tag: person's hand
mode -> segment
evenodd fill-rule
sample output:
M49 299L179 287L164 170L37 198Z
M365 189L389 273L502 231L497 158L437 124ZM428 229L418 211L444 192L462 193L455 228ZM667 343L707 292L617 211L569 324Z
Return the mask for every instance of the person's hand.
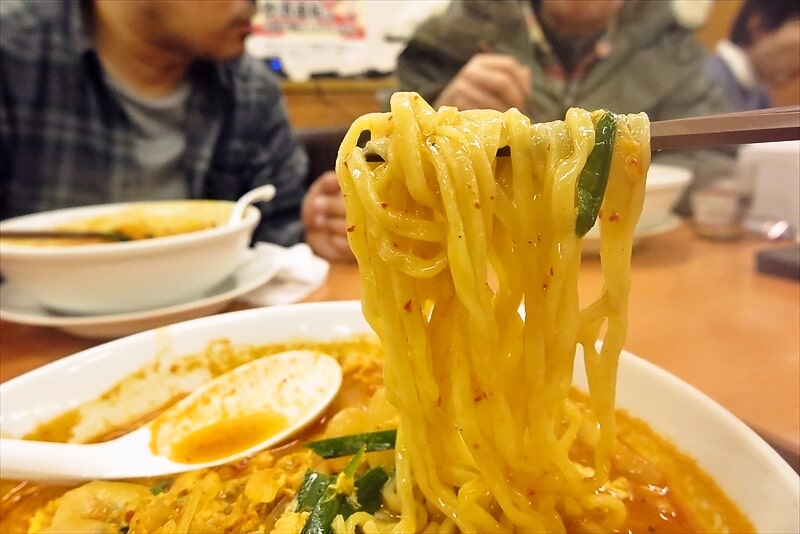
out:
M460 110L475 109L494 109L500 111L505 111L514 106L525 113L525 100L531 89L531 72L529 68L521 64L513 56L491 53L481 53L472 57L440 94L434 104L435 109L443 105L458 107Z
M330 261L354 261L354 257L347 241L344 200L334 171L327 171L317 178L310 187L303 200L301 212L306 234L306 241L318 255Z

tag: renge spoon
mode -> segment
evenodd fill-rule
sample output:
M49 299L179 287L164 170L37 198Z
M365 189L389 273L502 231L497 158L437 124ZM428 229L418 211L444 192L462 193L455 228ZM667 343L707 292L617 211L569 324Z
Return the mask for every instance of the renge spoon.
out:
M257 202L266 202L272 200L276 193L276 188L270 184L257 187L249 191L240 197L236 202L233 208L230 216L228 220L228 224L236 224L241 220L248 206Z
M296 350L266 356L240 366L208 382L141 427L114 440L88 444L58 443L6 438L0 439L0 478L65 483L98 479L119 479L149 477L172 474L223 464L281 443L318 419L336 395L342 383L342 369L333 357L319 352Z

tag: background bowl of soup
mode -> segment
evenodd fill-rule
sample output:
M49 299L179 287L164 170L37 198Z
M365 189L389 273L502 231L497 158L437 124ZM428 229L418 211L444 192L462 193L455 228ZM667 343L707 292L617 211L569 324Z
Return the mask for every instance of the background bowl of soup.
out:
M4 436L24 437L41 424L62 416L67 409L90 404L92 409L83 409L72 434L78 441L107 430L109 425L121 427L145 414L154 413L160 404L191 390L212 375L196 358L181 366L186 356L206 358L210 369L265 344L289 345L300 342L324 344L359 336L375 339L358 302L334 302L280 306L232 312L190 321L116 340L62 359L0 385L0 430ZM797 532L800 527L800 479L787 463L749 427L699 391L665 371L626 351L620 358L617 405L627 416L641 421L689 459L681 457L647 458L663 470L657 483L664 484L663 473L678 472L667 476L666 484L694 514L715 514L716 495L696 490L707 476L747 516L757 532ZM575 386L585 388L580 353L576 360ZM118 394L127 388L114 386L135 375L136 382L128 387L129 396ZM147 366L156 371L149 376L136 372ZM343 385L340 402L352 395ZM103 395L113 387L116 395ZM213 341L217 350L207 350ZM704 474L694 474L698 467Z
M674 165L652 163L647 174L645 198L638 224L636 229L648 229L663 224L671 218L675 216L672 211L679 198L692 179L693 173L690 169Z
M652 163L647 173L645 196L640 217L635 230L634 239L634 245L644 238L673 230L680 225L680 217L673 213L673 209L691 180L694 172L681 166ZM600 247L600 224L595 224L584 237L582 251L586 254L598 254Z
M94 239L44 239L0 238L0 269L4 284L11 284L18 290L26 293L51 311L67 314L114 314L158 308L196 299L231 275L243 260L251 241L253 231L260 220L260 210L250 205L241 220L229 224L228 220L234 203L229 201L187 200L107 204L50 211L5 220L0 225L0 231L24 230L31 231L113 232L123 236L121 241L102 241Z

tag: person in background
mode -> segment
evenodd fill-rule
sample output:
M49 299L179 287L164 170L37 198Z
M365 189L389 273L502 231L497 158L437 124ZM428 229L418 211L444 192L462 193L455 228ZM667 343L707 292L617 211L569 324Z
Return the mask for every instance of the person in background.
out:
M590 110L604 108L617 113L646 112L652 121L727 112L729 108L722 91L703 74L703 65L708 54L691 29L681 24L668 0L516 0L497 2L490 0L453 1L447 11L424 22L416 30L398 58L397 73L399 91L416 91L435 107L450 105L462 109L491 108L503 111L515 106L537 122L562 120L571 106ZM654 161L694 167L701 156L728 168L734 160L732 152L721 150L655 154ZM688 189L676 207L676 212L687 215L689 210Z
M336 221L337 213L343 213L342 195L328 186L329 176L307 189L307 156L291 130L279 85L266 66L244 54L244 44L256 6L252 0L216 0L199 3L180 0L73 0L11 3L3 0L0 22L0 219L51 209L108 202L192 198L233 200L256 186L272 182L278 191L273 201L260 205L262 220L253 238L289 246L305 239L316 252L330 260L352 260L345 238L344 220ZM328 225L304 228L301 208L307 220L325 219Z
M720 41L716 47L715 55L707 59L705 66L706 73L723 88L726 96L735 109L750 110L772 107L770 92L800 75L800 2L796 0L745 0L732 26L728 39Z

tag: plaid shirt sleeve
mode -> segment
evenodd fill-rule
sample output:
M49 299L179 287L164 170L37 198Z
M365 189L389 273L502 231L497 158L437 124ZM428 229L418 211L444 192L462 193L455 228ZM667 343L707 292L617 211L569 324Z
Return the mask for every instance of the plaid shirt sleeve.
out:
M260 205L263 217L254 237L258 240L290 245L303 239L303 229L300 217L300 206L304 195L308 165L307 155L293 133L278 82L262 63L245 56L222 74L231 88L230 96L221 104L226 109L222 114L225 118L221 125L207 169L202 168L203 158L193 158L193 162L201 167L197 172L201 186L194 194L206 198L235 199L252 188L269 183L275 185L278 194L270 203Z

